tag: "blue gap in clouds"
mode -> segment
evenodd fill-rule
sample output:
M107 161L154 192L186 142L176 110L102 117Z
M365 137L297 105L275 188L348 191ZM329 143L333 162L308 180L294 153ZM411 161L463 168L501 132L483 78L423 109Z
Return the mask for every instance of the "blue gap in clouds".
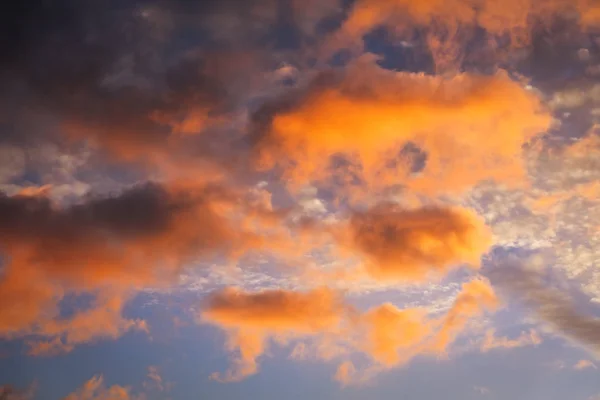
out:
M386 27L381 26L374 29L365 35L363 38L366 51L382 56L382 59L376 62L383 68L396 71L413 72L423 72L432 75L435 71L434 61L429 51L423 36L418 30L414 30L412 37L401 40L392 37L392 36Z
M61 300L59 303L59 316L66 319L71 318L78 313L84 313L88 310L94 306L95 295L91 293L67 293Z

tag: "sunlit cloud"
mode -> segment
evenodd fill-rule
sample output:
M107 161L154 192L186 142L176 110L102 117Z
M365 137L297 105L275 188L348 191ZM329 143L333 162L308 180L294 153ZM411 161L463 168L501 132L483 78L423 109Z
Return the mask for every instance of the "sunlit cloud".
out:
M596 0L353 0L227 0L219 1L151 0L120 2L32 0L0 14L0 256L0 370L3 374L0 398L135 399L205 395L228 397L231 389L262 399L262 378L242 380L269 370L264 359L282 355L301 377L311 363L326 364L333 382L311 384L318 398L328 383L338 390L394 391L416 371L430 379L412 381L404 390L443 390L442 395L515 398L517 392L501 382L504 377L481 368L476 379L451 383L463 392L449 395L442 383L450 370L458 381L481 359L494 366L509 362L543 366L556 359L556 374L584 376L595 371L599 355L600 251L600 85L600 6ZM378 375L393 369L400 379L380 380L381 388L370 386ZM225 346L194 357L208 338ZM573 398L589 397L592 388L573 384ZM101 369L107 356L122 364L110 371ZM282 367L281 389L294 384ZM185 368L194 368L192 395ZM550 391L562 379L546 382Z
M246 293L234 288L229 288L211 295L201 315L203 321L219 326L228 333L226 349L236 354L231 369L224 374L214 373L213 378L223 381L237 381L258 372L258 358L264 354L270 341L285 344L287 340L309 338L319 341L314 356L325 360L342 359L335 379L347 385L351 375L358 372L349 359L343 360L350 354L358 352L370 356L379 370L405 364L418 354L444 354L448 347L463 330L470 319L487 311L494 311L499 305L493 290L485 280L476 279L465 283L447 314L439 318L428 316L425 309L400 309L389 302L362 312L347 304L340 295L326 289L318 289L308 292L266 291L254 293ZM309 357L306 344L300 343L294 347L291 358L302 359Z

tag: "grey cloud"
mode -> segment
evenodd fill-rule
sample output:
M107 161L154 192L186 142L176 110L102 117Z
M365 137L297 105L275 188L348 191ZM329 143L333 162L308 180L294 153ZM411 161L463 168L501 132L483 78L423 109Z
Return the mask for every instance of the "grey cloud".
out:
M600 359L600 318L581 313L572 297L568 296L565 292L544 283L542 274L516 261L499 263L488 273L493 284L505 292L507 298L517 300L527 307L540 320L548 325L559 335L574 343L582 346Z

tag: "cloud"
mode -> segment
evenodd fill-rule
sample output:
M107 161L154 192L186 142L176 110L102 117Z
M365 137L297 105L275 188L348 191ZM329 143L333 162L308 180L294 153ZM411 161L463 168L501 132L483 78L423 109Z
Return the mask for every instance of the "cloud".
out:
M36 382L30 385L27 389L23 390L14 387L10 385L0 385L0 400L29 400L33 399L37 388Z
M166 168L168 163L194 162L200 164L198 154L203 152L202 162L219 164L223 161L203 149L222 146L232 138L221 135L199 135L231 121L231 113L244 98L247 90L262 81L264 50L257 47L257 37L270 30L279 16L273 0L241 1L205 1L192 5L176 0L151 0L114 7L87 0L78 1L60 0L50 3L34 0L26 7L18 6L4 12L0 23L4 46L0 58L0 80L8 89L0 95L2 131L0 142L27 145L31 142L53 141L68 145L84 143L109 155L111 161L143 161L149 169ZM197 33L226 45L220 50L201 45L172 52L171 39L182 31ZM242 79L237 68L243 65L246 73ZM254 16L249 24L248 15Z
M465 263L478 267L481 255L487 252L492 242L490 233L481 219L469 210L457 208L437 207L429 207L413 209L403 209L398 207L384 205L361 212L352 213L349 223L340 229L339 245L363 257L368 275L380 280L395 280L418 281L444 276L449 270Z
M238 225L234 227L235 214L231 197L222 190L213 188L181 188L149 183L131 188L117 195L101 198L90 198L68 207L60 207L42 194L0 195L0 247L5 258L0 283L0 336L7 337L35 334L49 339L32 342L32 353L47 353L62 348L67 351L75 344L102 337L115 338L132 328L147 330L143 321L126 319L121 316L122 309L134 291L150 286L160 287L172 283L187 262L214 257L238 257L246 251L262 246L260 237ZM61 318L58 305L67 293L87 293L94 297L91 307L67 318Z
M102 375L96 375L82 385L82 387L71 393L64 398L64 400L131 400L136 399L141 400L143 397L132 396L130 388L117 385L113 385L109 387L106 386Z
M144 391L135 391L129 386L123 386L116 384L110 386L106 385L103 375L99 374L94 376L87 381L80 387L62 399L65 400L145 400L156 395L157 391L162 393L170 390L171 384L170 382L165 383L162 379L156 366L149 366L147 378L143 383Z
M251 328L264 328L275 331L284 331L292 329L309 333L325 329L337 325L344 306L334 293L326 289L317 289L310 292L302 293L279 291L271 291L254 294L247 294L235 288L228 288L210 297L203 316L207 320L216 322L224 326L237 326Z
M329 181L351 166L356 166L356 182L370 185L374 188L394 184L429 193L459 191L488 178L510 183L524 178L520 150L524 143L549 127L552 118L543 109L539 98L503 73L487 76L463 74L450 78L384 70L376 65L371 56L364 56L341 72L322 73L305 88L268 103L254 114L254 146L258 164L263 168L281 167L292 182ZM411 163L401 151L409 143L426 153L426 163L418 175L413 174ZM337 190L349 189L347 184ZM340 157L344 162L335 162Z
M173 384L172 382L166 382L163 378L160 371L159 367L155 366L148 366L147 380L142 384L146 392L168 392L172 388Z
M507 262L496 266L489 274L493 283L504 291L512 298L521 302L542 322L546 323L555 333L576 344L580 345L596 357L600 356L600 319L590 315L586 315L578 310L574 301L565 293L543 284L543 276L534 270L527 268L526 264L521 264L517 262Z
M367 331L363 350L378 362L388 367L406 363L420 351L419 347L425 338L431 335L433 328L426 320L426 314L424 310L412 309L400 310L391 304L387 303L367 311L362 318L361 322Z
M237 381L258 372L258 358L267 351L269 339L284 344L291 340L311 339L316 343L316 348L311 349L304 343L297 344L292 353L293 359L307 359L312 357L312 350L318 359L327 361L341 358L342 362L334 379L347 384L357 372L355 366L346 358L353 353L361 353L368 356L374 363L371 369L360 371L360 382L370 379L377 371L405 364L418 354L444 354L448 347L463 330L470 319L487 311L493 311L499 305L492 288L485 280L476 279L464 284L454 303L446 315L439 318L429 316L424 309L399 309L389 302L362 312L344 302L340 295L328 289L316 289L306 292L292 292L277 290L249 293L230 288L212 294L207 300L201 315L202 320L218 326L227 332L227 350L236 354L231 368L224 374L214 373L213 378L223 381Z
M29 350L27 354L37 356L50 356L71 351L76 345L91 342L100 339L116 339L131 330L138 330L149 333L145 320L124 318L122 314L125 303L128 298L118 293L112 294L102 291L97 294L93 304L90 308L77 311L71 318L58 318L40 321L34 332L38 335L53 338L44 340L28 340Z
M346 361L341 364L338 367L335 374L334 379L339 382L343 385L347 385L355 381L356 370L352 362Z
M481 395L487 395L491 394L491 390L489 388L481 386L474 386L473 389L476 392Z
M534 345L535 346L539 345L542 341L542 340L536 331L532 329L528 332L522 332L521 335L514 339L510 339L505 336L499 337L495 336L495 329L491 329L486 332L485 337L480 347L481 351L484 352L499 348L510 349Z
M592 362L588 360L582 360L584 359L580 360L572 367L577 370L581 370L590 368L597 369L596 365Z
M593 1L543 0L513 1L501 5L495 1L465 0L453 0L449 1L431 0L415 3L409 0L382 1L378 0L359 0L354 3L347 18L327 45L332 48L359 47L364 35L379 27L384 26L389 30L392 37L399 42L404 39L414 37L415 30L425 38L425 43L435 62L437 73L458 72L474 50L472 44L477 41L485 43L488 50L484 53L487 58L483 63L507 61L511 61L507 54L512 52L514 57L515 50L527 49L537 31L550 30L558 19L573 20L583 29L593 28L598 22L598 8Z
M441 319L441 325L433 343L433 349L441 352L445 352L448 346L453 342L456 337L465 327L468 321L472 318L480 315L486 311L494 311L501 305L492 287L489 282L483 279L474 279L463 284L461 289L448 313Z
M229 288L214 294L209 298L202 314L203 320L220 326L229 331L228 345L229 351L239 350L239 358L235 360L235 366L224 375L214 374L215 379L226 381L235 381L257 372L258 368L255 360L265 351L265 342L268 336L280 334L307 335L318 333L337 328L344 316L346 306L341 301L333 292L327 289L318 289L304 293L298 293L282 291L268 291L252 294L233 288Z

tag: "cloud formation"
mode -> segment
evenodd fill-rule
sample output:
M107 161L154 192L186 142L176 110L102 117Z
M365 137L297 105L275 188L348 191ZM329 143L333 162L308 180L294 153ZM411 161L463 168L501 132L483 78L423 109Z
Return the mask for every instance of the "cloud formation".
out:
M523 303L542 322L548 325L555 333L576 344L580 345L596 357L600 357L600 338L598 334L600 326L600 319L592 315L587 315L579 311L574 300L565 293L557 289L545 285L542 275L522 264L513 262L498 265L494 270L490 272L490 277L493 283L515 299Z
M583 360L579 360L573 367L574 369L578 370L589 369L587 368L597 369L596 365L592 362L591 361L582 359Z
M319 346L316 357L328 360L343 359L334 378L344 384L354 377L356 369L347 357L356 352L366 354L376 366L374 371L405 364L418 354L444 354L448 347L463 330L470 319L487 311L493 311L499 305L493 290L486 281L475 279L464 284L454 303L446 315L440 318L432 317L423 309L400 309L389 303L383 304L362 312L349 305L337 294L328 289L317 289L307 292L289 292L277 290L248 293L230 288L212 294L205 304L201 317L203 321L219 326L228 333L227 349L237 355L232 366L224 375L217 373L212 376L220 381L238 381L258 371L257 359L266 352L269 339L284 343L291 339L307 339L316 340ZM307 358L306 344L294 348L292 358Z
M25 390L21 390L10 385L0 385L0 400L30 400L34 397L36 390L36 385L32 384L29 388Z
M478 268L481 255L487 252L492 242L491 236L482 220L469 210L457 208L429 207L414 209L404 209L390 205L384 205L361 212L356 212L352 215L348 224L341 229L340 236L341 245L363 256L368 274L377 279L388 280L422 281L433 278L438 278L447 274L449 270L463 264L469 264Z
M0 334L4 337L26 334L37 334L50 339L33 344L32 354L50 352L56 344L67 350L76 344L100 337L117 337L132 328L147 330L143 321L125 319L120 315L123 307L134 291L150 286L158 287L172 283L186 263L201 258L238 256L260 245L259 237L238 227L234 229L229 199L222 191L206 188L186 190L151 183L131 188L113 197L93 198L65 208L55 204L43 194L18 194L14 196L0 195L0 247L6 257L0 282ZM91 307L66 319L60 318L59 303L67 293L87 292L95 296Z
M132 396L130 388L118 385L106 386L102 375L96 375L84 383L81 388L79 388L65 397L64 400L121 400L144 399L136 396Z
M543 109L539 98L503 73L490 76L462 74L451 78L387 71L377 66L372 58L365 56L341 72L324 73L315 78L307 88L266 105L254 115L255 145L258 162L264 168L280 167L285 170L291 179L302 183L329 179L347 165L356 165L357 179L374 184L404 184L419 191L434 192L460 190L487 179L509 182L524 178L521 157L521 146L550 126L551 118ZM427 154L426 163L418 176L412 177L411 163L402 155L402 149L410 142ZM336 166L333 156L344 158L346 163Z
M343 304L336 294L327 289L318 289L304 293L298 293L282 291L269 291L253 294L246 293L234 288L229 288L211 295L201 316L204 321L219 325L230 332L227 346L230 351L239 351L239 358L234 361L235 366L223 376L215 373L214 377L219 380L233 381L242 379L257 372L258 368L256 360L265 350L265 342L269 336L280 334L309 335L337 329L346 313L344 309L348 306Z
M595 224L598 101L599 42L597 37L600 9L596 0L422 0L214 0L195 2L180 0L104 1L88 0L29 1L0 13L0 202L0 339L23 339L29 355L51 356L103 338L116 339L130 331L146 331L153 325L127 314L136 295L149 288L171 293L180 289L180 278L196 292L237 285L210 293L198 318L225 331L232 367L212 378L233 382L258 372L261 359L273 344L294 346L289 358L337 363L335 379L343 384L366 382L379 371L404 365L418 355L446 356L474 319L501 306L488 281L478 278L463 284L455 298L438 299L427 309L431 292L451 293L460 283L443 281L478 272L482 258L495 245L554 246L560 263L575 262L571 272L592 294L600 280L593 267L598 228ZM510 266L491 271L491 280L562 335L599 355L598 319L582 313L573 300L549 286L539 274ZM541 340L534 329L514 338L498 337L492 328L478 344L483 351L539 344ZM129 388L107 385L96 375L70 398L133 398ZM405 304L390 296L361 308L332 287L342 287L356 293L395 291ZM153 366L144 387L163 392L169 387ZM585 132L587 136L574 145L564 145ZM566 233L586 241L581 246ZM454 272L465 264L473 270Z

